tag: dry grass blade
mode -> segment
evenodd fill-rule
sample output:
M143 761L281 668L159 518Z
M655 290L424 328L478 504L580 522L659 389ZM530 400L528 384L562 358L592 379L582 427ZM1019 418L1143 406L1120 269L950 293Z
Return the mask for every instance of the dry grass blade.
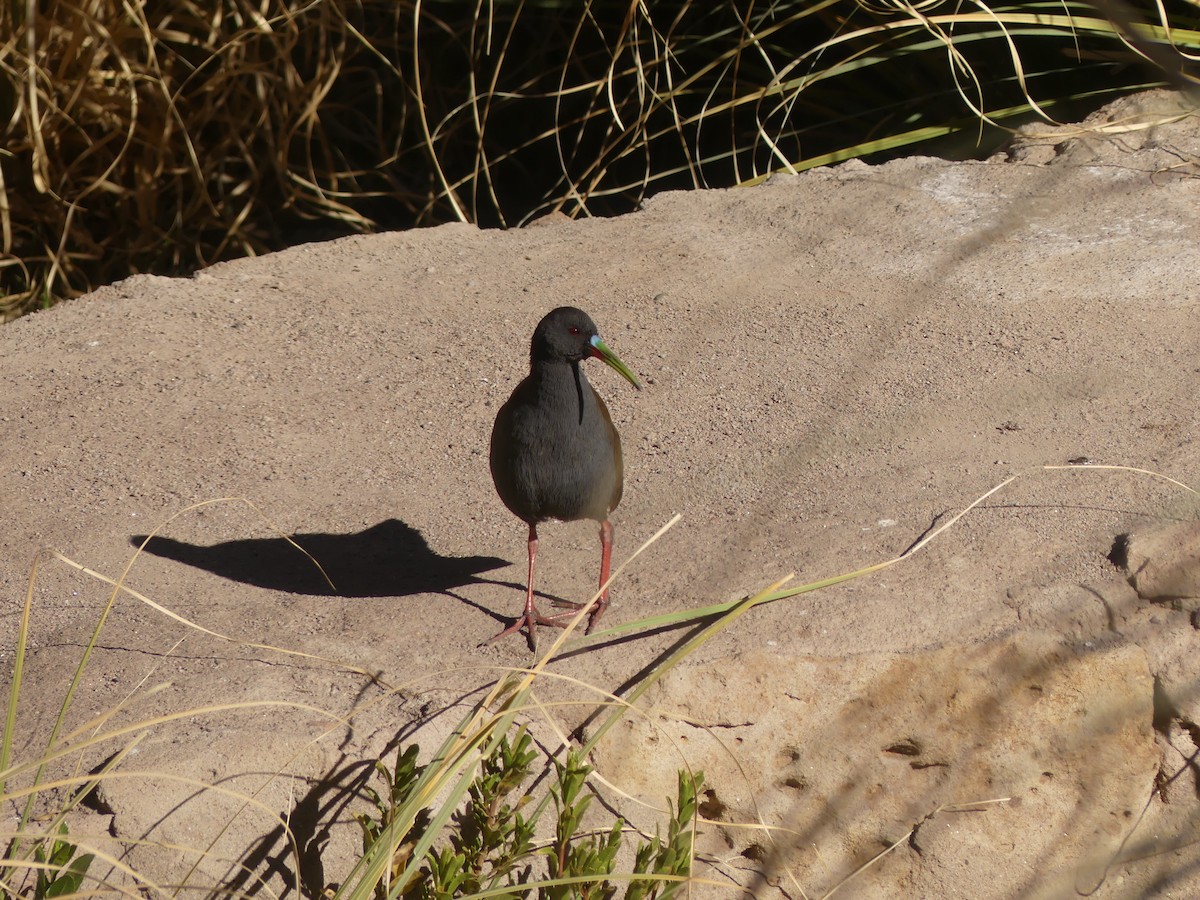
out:
M198 793L211 793L237 802L240 814L252 808L272 819L290 839L288 823L256 795L277 776L270 776L255 795L170 772L121 769L147 733L201 717L265 709L286 709L331 719L337 727L345 721L309 704L272 700L218 703L167 712L116 724L112 721L120 714L131 711L134 701L146 702L170 686L164 683L144 689L146 678L121 701L65 732L67 718L93 651L122 586L116 581L98 576L115 588L101 612L66 688L55 719L41 751L29 759L13 760L13 749L17 731L20 692L25 676L25 660L33 595L43 560L54 557L89 572L52 550L39 554L31 570L17 637L4 733L0 741L0 799L23 810L11 830L5 834L3 868L10 872L45 873L43 877L62 875L66 861L37 857L43 846L66 847L75 859L77 878L97 882L97 891L131 893L130 885L153 896L166 896L168 891L129 866L125 861L86 840L66 837L67 817L105 784L121 780L156 780L179 783ZM95 875L88 870L98 862L128 879L128 885L107 884L106 875ZM211 857L216 838L205 848L175 848L199 860ZM104 754L103 763L83 773L84 758ZM2 885L11 897L25 893L7 877ZM298 848L293 844L294 865L299 865ZM53 896L67 896L60 888Z
M762 592L751 598L655 616L616 625L594 633L589 638L599 639L645 630L672 626L716 616L724 616L737 611L739 615L750 607L789 598L829 587L875 573L907 560L957 523L972 510L1019 478L1028 476L1032 472L1023 472L1011 476L998 483L917 541L897 557L852 571L790 588ZM1186 484L1164 474L1141 468L1117 465L1088 465L1045 465L1034 471L1120 471L1145 475L1165 481L1192 494L1199 493Z
M993 487L906 550L900 556L853 571L786 589L780 589L781 584L794 576L789 575L776 586L741 600L655 616L617 625L594 633L591 638L596 639L619 635L635 631L666 627L713 617L739 616L754 606L796 596L833 586L883 570L907 559L942 533L953 526L972 509L1019 477L1014 475ZM725 618L719 618L715 624L724 627Z
M440 745L405 801L392 813L392 817L340 887L335 897L350 900L367 900L380 890L392 899L414 880L447 822L462 803L482 761L514 727L518 717L541 708L532 691L538 679L547 676L546 669L562 645L562 637L530 669L509 671L493 685L492 689L471 710ZM627 564L643 552L680 519L677 515L641 546L611 576L615 579ZM428 821L418 835L411 833L420 815L430 809ZM403 845L405 864L401 870L393 871L392 864ZM547 887L578 883L572 878L540 882ZM586 606L566 630L579 624L586 613ZM546 794L537 809L544 808L551 798Z
M1162 480L1194 495L1200 495L1198 491L1186 484L1162 473L1147 469L1129 466L1117 465L1089 464L1081 464L1077 465L1047 465L1042 468L1048 471L1060 471L1064 470L1077 471L1118 471L1146 475L1156 479Z
M256 643L214 631L181 615L125 584L131 570L148 543L173 521L193 511L220 504L243 504L255 513L264 523L310 562L320 573L326 584L332 589L337 590L321 563L266 517L254 503L246 498L229 497L203 501L187 506L159 524L144 538L118 578L113 579L73 560L56 550L48 549L44 553L114 588L100 623L100 628L120 593L126 594L159 613L189 628L224 641L243 646L326 663L341 669L363 675L387 688L375 674L352 664L317 655L266 644Z
M981 807L1010 802L1012 798L1006 797L963 803L942 805L928 814L916 825L898 839L887 846L850 873L835 886L821 896L821 900L827 900L840 892L845 887L897 848L913 839L919 828L943 812L978 811Z

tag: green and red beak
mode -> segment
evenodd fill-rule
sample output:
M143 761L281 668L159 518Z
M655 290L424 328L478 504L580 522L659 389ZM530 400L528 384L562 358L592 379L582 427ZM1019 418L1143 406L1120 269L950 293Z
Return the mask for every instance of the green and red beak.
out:
M638 391L642 387L636 376L602 340L599 335L593 335L590 340L592 357L599 359L614 369L634 386Z

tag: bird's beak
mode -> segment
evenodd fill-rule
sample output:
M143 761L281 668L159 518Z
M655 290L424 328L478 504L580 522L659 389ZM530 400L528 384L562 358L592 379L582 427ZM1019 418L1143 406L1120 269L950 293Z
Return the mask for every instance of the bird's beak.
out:
M601 360L614 369L633 385L636 389L640 390L642 386L635 375L601 339L598 335L593 335L590 341L592 349L591 355Z

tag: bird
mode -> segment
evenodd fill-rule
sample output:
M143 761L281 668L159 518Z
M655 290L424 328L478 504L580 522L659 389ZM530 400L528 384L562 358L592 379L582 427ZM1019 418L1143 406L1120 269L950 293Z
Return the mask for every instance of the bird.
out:
M601 554L600 585L602 589L609 578L614 530L609 518L623 494L623 461L620 438L603 399L589 383L581 364L588 358L600 359L641 391L639 379L603 341L593 320L579 308L562 306L546 314L532 334L529 373L497 413L490 440L489 464L496 490L505 507L528 525L528 570L526 599L522 615L510 626L484 643L490 643L525 628L531 648L536 649L536 625L559 625L555 618L541 615L534 605L534 580L539 524L550 520L569 521L591 519L600 523ZM595 627L608 603L608 590L604 589L589 617L586 634Z

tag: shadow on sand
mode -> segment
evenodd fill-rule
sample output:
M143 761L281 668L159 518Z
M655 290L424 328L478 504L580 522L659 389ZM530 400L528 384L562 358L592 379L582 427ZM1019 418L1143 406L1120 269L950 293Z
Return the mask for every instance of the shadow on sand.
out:
M405 596L426 593L444 593L461 586L488 580L476 577L481 573L509 565L507 560L485 556L447 557L434 552L418 530L397 519L390 519L354 534L309 533L292 535L293 540L316 559L334 584L332 588L315 565L284 538L242 539L204 546L155 535L145 546L145 552L201 569L231 580L263 588L299 594L353 597ZM133 535L130 540L135 547L147 540L144 535Z

